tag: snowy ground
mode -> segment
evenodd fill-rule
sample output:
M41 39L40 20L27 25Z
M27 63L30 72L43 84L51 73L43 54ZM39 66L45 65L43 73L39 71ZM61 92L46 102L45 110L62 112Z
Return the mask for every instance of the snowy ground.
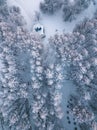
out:
M55 34L56 30L58 30L60 34L61 33L64 31L67 32L72 32L72 31L76 24L83 20L83 18L87 17L92 18L93 14L95 11L94 5L92 4L91 4L88 9L87 9L78 16L77 19L70 23L71 22L64 22L62 19L62 12L58 12L54 15L51 16L50 14L50 16L48 15L41 14L41 18L40 22L44 25L46 32L47 39L50 36ZM33 16L35 12L35 11L39 11L39 5L40 1L44 1L42 0L8 0L8 4L11 5L15 5L20 7L22 12L23 17L24 16L27 23L27 25L30 31L32 29L33 21Z
M63 124L65 129L68 130L75 130L76 127L78 129L76 130L80 130L76 122L76 125L74 125L74 121L75 122L73 118L73 115L72 117L70 113L66 113L68 112L68 107L67 109L69 99L69 95L72 94L76 93L75 92L75 87L72 82L71 82L67 80L65 80L64 83L64 87L62 88L63 96L62 101L62 105L64 112ZM70 124L68 123L70 120ZM69 121L68 119L69 116Z
M46 15L42 14L41 16L41 20L40 21L43 25L45 27L46 33L46 38L48 38L53 35L54 35L57 29L59 33L66 32L72 32L72 31L76 24L83 20L86 17L92 18L93 14L95 11L94 5L92 3L89 8L80 14L77 18L77 19L70 23L68 22L63 22L62 19L62 12L57 12L55 15L51 16ZM29 30L31 30L33 25L33 16L35 11L39 11L39 5L40 1L43 1L41 0L8 0L8 4L11 5L15 5L20 7L21 8L22 14L24 17L27 23L27 26ZM67 107L68 98L71 92L74 93L75 89L74 85L70 82L66 80L64 82L64 87L62 88L62 92L64 92L63 95L62 104L65 116L64 117L63 123L66 130L74 130L75 126L74 126L72 117L70 117L71 119L71 124L68 124L67 119L67 113L66 115L67 110L66 105Z

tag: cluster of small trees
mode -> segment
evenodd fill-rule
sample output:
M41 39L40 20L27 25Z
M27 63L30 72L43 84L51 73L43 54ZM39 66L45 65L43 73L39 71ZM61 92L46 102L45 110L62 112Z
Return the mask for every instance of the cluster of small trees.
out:
M52 14L56 12L57 10L61 8L62 4L62 1L64 0L45 0L45 1L40 3L40 9L41 9L43 13Z
M21 15L20 9L15 6L8 8L5 1L5 3L0 5L0 115L2 130L4 130L4 123L8 126L7 130L33 130L64 130L63 126L61 122L62 121L63 113L61 109L61 100L62 96L60 92L61 87L63 86L65 67L68 67L68 77L77 87L78 93L77 97L72 95L73 104L69 105L71 113L75 116L81 127L85 126L88 128L94 128L96 121L95 121L97 110L96 100L97 100L97 63L97 22L96 15L92 20L86 19L81 23L77 25L72 34L67 34L59 35L57 34L49 39L49 45L44 52L43 45L39 37L32 33L28 31L25 27L25 21ZM50 13L54 13L55 9L61 8L63 1L55 0L56 1L45 0L46 4L41 3L41 9L45 10ZM90 0L86 0L82 1L77 0L72 3L69 1L73 8L76 4L81 6L77 10L77 5L74 9L79 12L89 6ZM79 13L71 14L70 17L67 16L66 20L71 20L72 16ZM64 8L71 9L71 6L64 6ZM68 1L65 1L65 5L67 5Z
M91 2L93 2L95 5L95 0L44 0L44 2L41 2L40 5L40 9L41 9L43 13L52 14L59 10L60 9L62 9L63 13L63 20L66 21L71 21L77 18L75 17L82 12L84 10L88 8Z
M96 99L97 95L97 71L97 19L95 18L91 19L93 20L85 19L83 22L78 25L77 25L72 34L66 34L60 35L56 34L53 38L50 39L50 44L51 44L53 49L56 51L56 55L58 59L60 59L63 66L64 66L64 63L70 69L66 70L68 71L68 75L69 80L72 80L73 82L77 87L77 91L79 96L75 100L79 102L74 103L74 105L70 107L71 111L76 118L80 125L85 124L88 126L88 124L90 128L93 127L93 123L95 122L97 111ZM90 120L91 118L91 122Z
M55 60L52 64L52 62L45 63L43 53L43 47L39 37L34 35L33 33L27 31L24 20L21 15L20 12L19 8L15 7L8 8L6 4L4 7L3 5L0 14L0 114L1 112L0 118L1 122L2 130L6 130L5 125L7 126L7 130L42 130L62 130L64 129L62 125L61 120L63 116L63 113L61 109L61 95L59 91L63 79L61 72L61 65ZM45 60L49 57L44 57L46 58Z
M76 19L77 15L79 14L84 10L88 8L91 2L91 0L75 0L69 1L71 0L65 0L65 2L63 8L63 17L64 21L71 21L75 19Z

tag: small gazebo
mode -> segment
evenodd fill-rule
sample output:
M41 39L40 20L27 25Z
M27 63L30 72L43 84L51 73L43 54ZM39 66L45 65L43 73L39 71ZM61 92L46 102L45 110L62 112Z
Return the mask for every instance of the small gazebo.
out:
M45 30L43 25L38 22L39 23L35 23L33 26L33 32L34 32L40 35L42 39L43 38L45 37Z

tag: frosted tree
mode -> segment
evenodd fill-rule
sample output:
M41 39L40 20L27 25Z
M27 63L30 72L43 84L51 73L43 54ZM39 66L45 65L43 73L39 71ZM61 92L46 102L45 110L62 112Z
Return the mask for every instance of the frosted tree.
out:
M5 4L6 4L6 0L0 0L0 6L1 6Z
M15 25L13 26L24 26L27 27L25 26L26 24L26 23L23 17L22 15L21 17L21 9L20 11L19 7L17 7L13 6L9 8L9 17L8 17L10 22L12 22L10 23Z
M56 50L58 57L60 57L63 61L63 65L65 60L66 61L67 61L70 68L71 68L70 71L72 72L69 72L71 79L73 79L75 83L79 85L84 86L84 85L88 87L92 83L92 81L94 82L95 77L96 79L96 73L94 73L96 70L96 36L96 19L92 19L94 20L86 20L81 24L78 26L77 27L73 33L74 34L70 34L60 35L62 36L55 35L55 37L50 40L50 42L55 50Z
M8 8L8 6L6 11L6 8L2 8L2 12L0 12L0 67L0 102L0 112L2 116L1 120L3 124L8 126L7 130L8 129L15 130L34 130L32 129L39 130L62 130L64 129L61 122L63 114L61 108L61 95L59 92L60 87L62 86L62 82L63 78L61 72L62 72L61 67L61 66L57 61L56 59L56 62L47 63L46 65L45 60L49 61L47 56L46 58L43 53L43 47L39 37L34 35L33 33L29 32L25 29L25 22L22 22L22 17L21 17L19 8L15 7ZM7 15L3 16L3 11Z
M84 41L80 46L80 42L76 42L76 46L72 49L77 50L74 52L73 50L73 55L76 51L77 56L78 60L73 59L70 71L70 75L72 75L72 78L75 83L76 83L78 87L79 85L78 89L82 96L83 100L83 102L88 104L87 108L91 110L94 114L96 116L95 112L96 110L96 104L94 103L96 98L97 92L96 84L97 84L96 80L97 74L96 62L97 58L97 35L96 37L97 31L97 19L93 19L91 20L85 19L84 21L75 28L74 33L76 32L77 34L79 31L79 34L84 36ZM93 122L95 122L95 117L94 120ZM79 54L80 56L79 58L78 56ZM83 105L84 104L80 105L83 106ZM95 94L95 99L94 97ZM92 122L90 123L92 124ZM92 127L92 125L90 126Z
M15 27L14 28L17 26L25 26L26 24L26 23L22 15L21 16L21 12L19 8L20 7L11 6L13 7L8 7L6 3L5 4L0 6L0 14L1 20L4 19L2 20L9 23L9 21L11 25Z
M61 8L63 0L44 0L44 2L41 2L40 5L40 9L41 9L43 13L52 14L57 11L57 10Z
M64 1L63 12L63 17L64 21L71 21L75 19L76 19L77 15L78 15L84 10L89 7L90 4L92 0L66 0Z
M95 121L94 111L91 110L88 103L84 102L84 97L83 99L84 95L83 97L79 96L79 94L75 95L71 95L70 98L72 99L71 103L69 100L69 110L71 111L69 111L72 115L73 113L73 117L74 116L76 121L78 122L80 126L82 126L86 124L87 127L89 127L89 129L92 128L92 125Z
M36 46L37 49L38 47L38 42L33 34L29 34L23 27L19 27L21 25L14 23L13 24L13 26L8 23L7 19L1 17L0 26L0 50L1 48L0 54L0 58L1 66L0 71L1 73L0 78L1 82L0 91L0 97L2 97L0 100L0 111L2 114L4 119L5 125L6 123L9 127L10 128L20 130L18 129L30 130L32 129L30 117L30 105L27 95L29 92L30 91L29 88L31 85L30 73L30 69L29 65L30 65L29 61L30 59L30 55L33 51L34 46ZM11 17L9 16L11 15L7 14L9 18ZM13 21L15 20L15 17L13 17ZM36 53L38 52L34 51L36 55ZM26 73L28 72L29 74Z
M93 87L96 82L95 81L96 75L95 71L96 73L96 48L97 50L96 46L97 48L96 44L97 40L96 39L96 28L97 30L96 24L97 20L95 19L92 20L86 20L80 25L75 29L75 31L79 31L81 34L85 36L85 41L83 45L81 47L82 49L84 46L84 49L86 53L86 58L82 61L84 62L80 61L82 62L81 66L83 66L84 70L82 70L84 74L84 80L81 81L85 81L85 84L87 81L87 84L85 85ZM80 53L83 53L83 49L82 50Z
M95 122L96 116L94 109L97 113L96 108L96 104L93 102L96 102L97 89L96 84L97 86L97 66L96 68L97 62L97 19L94 18L91 20L86 19L75 28L73 33L71 34L66 34L59 36L58 34L53 38L50 39L50 43L56 52L56 56L60 59L64 67L64 64L67 63L67 68L68 66L67 72L68 70L68 77L70 81L71 79L76 86L77 87L77 91L79 94L80 95L79 100L81 100L80 104L76 106L76 108L75 110L75 105L73 110L77 112L76 110L77 110L79 111L78 115L79 117L75 114L78 119L78 120L81 125L80 119L82 115L85 115L81 112L85 111L86 115L89 116L87 114L92 113L91 116L94 115L95 119L94 117L93 122ZM87 117L87 121L85 122L86 119L86 117L82 124L84 123L88 125L87 122L89 122L88 118ZM91 119L90 124L92 124L92 120ZM84 107L84 104L88 104L86 105ZM95 93L95 97L94 95ZM92 125L91 126L92 128Z
M4 119L2 113L0 111L0 126L1 130L4 130L5 125L4 127L5 123L4 125Z
M33 85L31 85L30 72L30 65L29 61L30 56L29 51L32 52L35 44L38 46L37 42L34 43L34 39L33 35L31 36L24 30L20 28L17 29L17 33L11 31L10 29L8 30L9 27L4 28L3 26L1 27L5 30L2 31L4 35L4 40L0 46L4 49L3 50L1 53L1 58L0 58L2 63L1 75L1 79L2 85L0 89L1 91L0 93L2 97L0 100L1 110L2 113L5 121L8 125L10 128L19 130L20 129L28 130L32 129L30 117L30 105L29 97L31 97L32 93L31 88L29 88ZM38 52L35 51L33 52L36 52L35 54ZM27 95L29 94L30 96Z
M63 78L61 65L57 63L53 63L55 64L51 64L45 69L46 81L47 81L46 84L48 86L48 90L49 92L47 96L47 100L48 104L47 103L48 109L48 115L47 120L49 121L45 124L49 124L47 125L48 129L55 130L63 130L63 126L62 125L61 120L63 116L63 114L61 108L61 100L62 96L60 92L59 91L62 86L62 84ZM50 128L51 127L53 128Z
M50 14L54 14L57 10L62 9L63 11L63 19L64 21L68 21L70 22L75 19L76 19L77 16L83 11L88 8L91 3L95 5L96 5L96 1L94 0L43 0L45 1L40 3L40 8L43 13Z
M28 33L23 29L19 27L17 28L17 32L12 37L8 36L14 33L8 30L8 26L4 37L7 41L2 42L1 46L2 52L1 50L1 55L2 67L0 71L1 73L1 79L3 86L1 86L1 93L0 93L2 97L0 100L2 102L1 107L1 111L5 120L12 129L17 129L32 130L33 128L41 130L59 130L63 129L61 122L61 121L63 114L61 111L60 102L61 104L61 96L58 89L60 88L62 80L61 68L60 64L58 64L43 65L43 60L41 56L42 48L42 44L41 44L35 39L34 35L31 35ZM7 35L9 39L7 39Z
M50 62L48 61L50 53L48 53L48 56L46 56L41 59L42 58L37 58L38 62L37 60L34 64L36 68L36 69L32 67L32 72L34 72L34 75L32 75L33 83L34 84L36 84L33 87L34 92L33 95L34 98L32 107L33 113L33 117L36 125L35 129L44 130L62 130L64 129L61 122L63 115L63 113L61 109L61 93L59 93L59 90L62 86L63 77L62 76L61 65L56 62ZM44 62L47 61L49 62ZM37 77L39 78L36 78Z

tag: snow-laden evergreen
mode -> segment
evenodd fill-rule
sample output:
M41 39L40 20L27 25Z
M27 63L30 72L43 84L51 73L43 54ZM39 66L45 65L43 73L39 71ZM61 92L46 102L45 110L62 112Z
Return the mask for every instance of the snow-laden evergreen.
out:
M56 62L45 64L44 65L43 47L41 42L39 36L29 32L25 29L25 22L22 22L20 13L18 7L14 7L8 8L6 5L8 13L6 12L5 11L6 17L10 18L5 20L5 16L1 15L0 28L0 59L1 63L0 74L0 79L1 83L0 90L0 111L3 117L1 120L8 126L8 129L19 130L30 130L34 129L41 130L62 130L64 129L61 123L61 118L62 120L63 115L60 104L61 102L61 96L58 89L56 88L60 85L62 85L61 82L63 80L61 72L61 65ZM6 11L5 7L1 10Z
M84 130L96 130L97 126L96 120L97 116L97 107L96 102L97 98L96 87L97 82L96 80L97 76L96 72L97 60L96 56L97 48L97 17L95 12L96 8L96 0L73 0L67 1L49 0L45 0L44 3L39 1L38 2L42 11L42 12L47 11L46 14L42 14L38 22L42 23L42 24L46 31L45 32L47 36L44 41L39 35L33 32L33 26L36 22L34 18L35 10L39 10L39 6L36 8L34 5L33 1L15 0L8 0L8 6L6 0L4 1L1 0L0 7L0 126L0 130L75 130L79 129ZM66 21L75 21L70 23L62 22L62 13L65 13ZM51 37L48 42L47 38L55 33L56 29L56 35ZM90 18L82 19L87 16L87 13ZM75 28L73 32L72 31L77 22L78 24ZM63 33L64 28L67 31ZM68 125L67 126L66 117L68 121ZM51 16L47 14L55 14ZM83 21L79 23L80 20L83 20ZM59 33L57 29L60 29ZM71 92L69 91L71 86ZM59 12L56 10L61 10ZM76 17L76 21L74 20ZM70 120L72 117L72 121ZM70 32L72 33L65 33Z

